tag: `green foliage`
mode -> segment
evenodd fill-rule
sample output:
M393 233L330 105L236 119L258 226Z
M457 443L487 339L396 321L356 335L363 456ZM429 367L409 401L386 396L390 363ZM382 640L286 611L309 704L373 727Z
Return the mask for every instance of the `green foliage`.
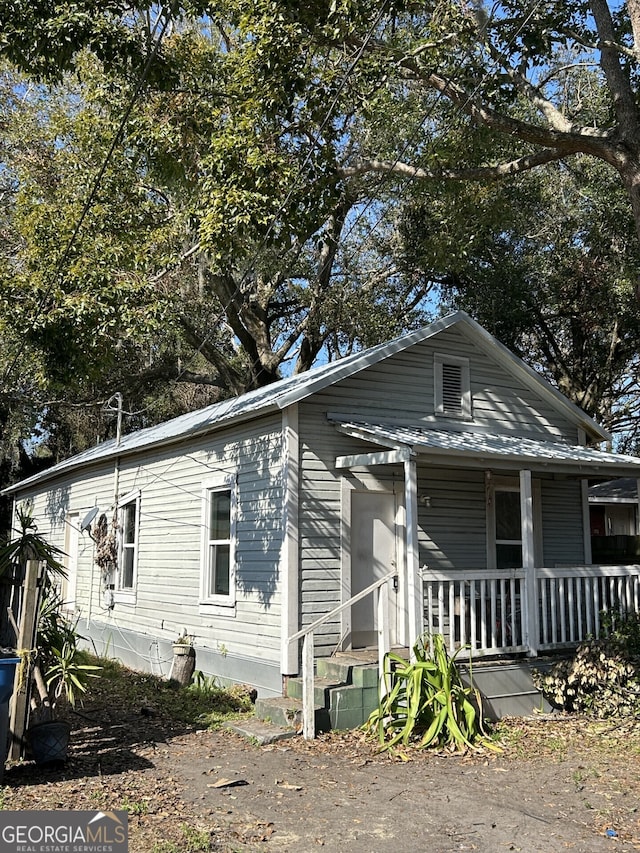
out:
M87 653L78 647L79 635L77 631L77 622L68 618L61 613L63 602L55 587L49 586L40 610L38 625L36 663L41 667L52 708L63 693L72 708L87 691L90 678L98 678L101 670L101 666L90 663Z
M204 676L196 678L196 683L187 687L178 687L164 678L150 674L131 671L112 659L102 657L96 660L102 667L102 676L95 684L91 694L92 701L109 703L110 696L114 695L129 705L147 707L162 716L190 726L201 728L217 728L227 720L253 711L250 695L246 688L236 685L226 688L217 685L216 680Z
M554 707L569 713L580 713L599 718L618 716L638 716L640 712L640 615L634 614L613 618L608 614L603 614L602 625L603 634L599 639L591 638L580 644L574 656L558 662L548 672L534 671L534 683Z
M114 432L98 408L80 414L69 405L97 403L120 391L133 415L126 428L141 427L221 397L273 382L283 370L302 372L323 353L331 358L419 325L430 317L434 282L447 286L446 301L466 306L535 365L543 365L560 388L610 426L613 399L629 423L634 416L625 379L633 370L639 335L634 292L638 253L630 195L636 192L638 121L629 108L625 124L618 113L638 85L628 59L631 8L625 3L612 18L620 75L601 73L596 25L582 2L544 4L533 9L515 0L488 7L448 0L418 4L315 0L296 5L284 0L170 3L162 8L173 20L100 182L99 191L70 252L68 243L130 101L152 41L157 7L145 2L0 2L0 53L9 63L1 81L3 135L0 221L5 238L0 267L0 324L6 365L16 360L7 392L29 409L28 431L39 417L53 460ZM523 181L523 157L550 156L544 178ZM510 183L465 183L453 191L453 180L502 177ZM200 384L197 395L176 392L177 379ZM33 85L33 79L55 81L55 86Z
M77 629L77 621L70 620L63 612L64 603L57 585L60 578L66 578L66 571L59 558L64 553L49 543L38 532L29 503L17 507L16 513L20 527L19 535L0 549L0 572L16 570L23 572L27 562L33 560L44 565L40 584L41 594L37 620L35 658L31 656L29 650L19 650L31 667L28 672L41 675L41 681L38 685L42 705L39 712L43 720L50 716L60 696L64 694L72 707L87 690L88 680L97 677L100 667L88 662L86 654L79 649L78 644L80 638Z
M64 555L61 550L47 542L37 531L37 526L33 518L32 507L26 503L16 507L16 514L20 529L17 536L9 539L7 543L0 548L0 574L7 572L17 565L22 571L29 560L44 562L46 566L47 575L57 575L66 578L66 570L58 558Z
M393 750L400 747L414 746L419 749L429 747L459 750L487 747L497 749L487 738L483 731L480 693L472 687L464 687L455 660L456 656L449 657L443 636L438 634L430 637L424 636L414 647L415 662L409 663L390 651L385 657L384 691L377 709L372 712L365 726L367 732L378 737L382 750Z

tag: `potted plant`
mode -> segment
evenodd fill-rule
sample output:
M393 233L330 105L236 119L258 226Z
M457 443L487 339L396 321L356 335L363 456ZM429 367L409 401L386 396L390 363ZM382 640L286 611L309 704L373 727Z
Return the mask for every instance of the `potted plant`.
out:
M70 620L61 610L63 602L57 589L52 583L45 581L45 588L40 607L35 650L31 666L37 696L32 693L30 723L26 734L34 760L40 764L66 761L70 730L68 722L56 718L56 706L63 696L72 708L87 690L88 680L98 676L101 667L87 663L84 654L78 644L81 638L77 630L77 621Z
M77 631L77 621L70 620L62 611L63 602L56 582L67 575L59 559L63 552L50 544L38 533L28 506L17 511L21 532L18 538L0 549L0 572L10 565L17 566L21 572L29 559L41 563L40 594L34 642L31 649L20 650L22 678L29 688L32 680L35 689L31 689L30 712L30 725L25 734L36 762L45 764L65 760L71 726L65 721L55 719L56 704L63 695L73 708L80 697L86 690L89 678L96 677L100 667L86 663L78 644L81 638Z

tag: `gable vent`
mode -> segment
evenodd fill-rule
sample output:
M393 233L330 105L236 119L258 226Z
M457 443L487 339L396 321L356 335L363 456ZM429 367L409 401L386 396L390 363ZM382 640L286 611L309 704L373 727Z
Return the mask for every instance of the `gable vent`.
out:
M462 368L460 364L442 363L442 400L443 412L447 414L458 415L463 415L463 391Z
M464 357L450 355L442 353L434 353L434 410L436 415L455 419L472 420L472 405L469 369L469 360Z

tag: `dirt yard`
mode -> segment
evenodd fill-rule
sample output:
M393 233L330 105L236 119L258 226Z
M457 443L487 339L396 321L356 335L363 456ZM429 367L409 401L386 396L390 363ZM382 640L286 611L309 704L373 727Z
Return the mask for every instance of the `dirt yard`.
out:
M640 850L640 723L600 722L564 717L504 722L497 733L505 748L499 755L481 752L462 756L430 753L413 754L409 760L382 755L359 733L336 733L308 743L299 738L261 747L226 730L201 730L186 716L181 692L166 690L146 676L131 676L126 690L115 689L105 678L81 711L68 713L74 727L71 756L65 768L43 770L28 762L9 767L4 776L3 809L128 809L131 853L204 853L208 851L348 851L352 853L487 851L535 852ZM136 689L142 681L147 692Z

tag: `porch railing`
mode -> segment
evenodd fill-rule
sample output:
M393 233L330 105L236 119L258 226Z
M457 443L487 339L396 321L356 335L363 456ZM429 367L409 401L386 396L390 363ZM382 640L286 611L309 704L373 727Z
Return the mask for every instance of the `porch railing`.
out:
M522 569L465 571L461 570L435 571L425 567L421 571L423 582L424 628L427 633L443 633L451 654L462 647L461 657L525 652L529 654L566 647L584 640L589 635L600 636L602 611L617 613L640 612L640 566L565 566L552 568L537 568L533 574Z
M539 610L537 647L542 650L550 650L580 642L590 635L600 637L602 611L612 614L640 613L640 566L582 566L577 567L543 568L536 569L536 585Z
M315 734L314 667L314 634L317 629L357 602L373 594L377 596L376 606L379 673L383 672L383 658L390 649L389 615L388 610L388 586L396 575L394 570L378 580L309 625L288 638L289 643L303 639L302 658L303 697L302 701L303 733L304 739L313 739Z

